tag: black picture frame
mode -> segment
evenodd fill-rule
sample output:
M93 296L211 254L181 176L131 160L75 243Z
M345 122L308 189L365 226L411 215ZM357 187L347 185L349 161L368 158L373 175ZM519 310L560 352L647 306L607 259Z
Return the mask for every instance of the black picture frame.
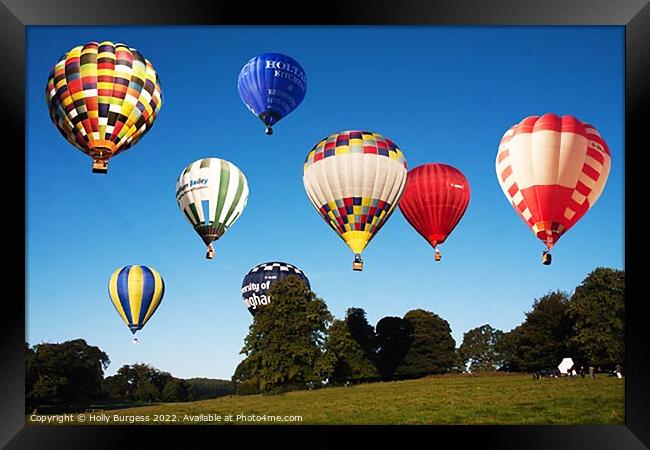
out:
M641 293L642 269L640 257L647 244L640 232L645 220L641 210L642 162L650 98L650 5L648 0L507 0L496 3L467 0L450 0L430 2L416 0L384 1L377 0L312 3L276 2L253 6L244 2L224 1L178 0L2 0L0 7L1 78L5 180L16 191L27 186L24 149L25 145L25 27L36 25L298 25L500 25L516 26L539 25L608 25L625 26L625 205L626 335L625 425L591 426L452 426L408 427L409 443L421 438L465 446L476 445L491 448L531 449L535 448L636 449L650 446L650 349ZM5 247L14 246L10 255L5 252L5 286L16 286L16 292L3 290L3 324L1 348L0 444L10 448L115 448L124 442L131 448L153 438L162 442L169 434L192 433L193 439L179 448L193 447L190 443L218 437L227 443L225 434L251 435L251 427L56 426L26 425L24 412L25 286L25 204L16 205L5 195L5 205L10 204L13 222L5 224ZM354 427L375 438L387 438L407 427ZM265 426L263 430L264 439L293 435L296 427ZM322 443L332 442L331 427L301 427L322 436ZM16 219L22 211L23 223Z

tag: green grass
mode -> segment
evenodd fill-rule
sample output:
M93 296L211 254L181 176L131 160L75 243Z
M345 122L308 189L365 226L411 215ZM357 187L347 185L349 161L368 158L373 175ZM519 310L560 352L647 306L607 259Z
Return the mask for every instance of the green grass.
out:
M148 424L157 424L155 415L171 415L167 419L175 418L175 422L165 421L174 424L194 424L198 422L184 421L184 415L212 414L220 417L223 424L226 415L232 414L232 423L278 424L278 421L251 421L236 420L238 415L302 416L301 424L624 424L624 380L602 376L595 380L578 378L572 380L567 378L534 380L528 375L501 374L497 375L477 375L459 374L428 377L416 380L378 383L289 393L279 395L229 396L211 400L183 403L168 403L105 412L112 418L114 414L148 417ZM93 424L86 413L84 423Z

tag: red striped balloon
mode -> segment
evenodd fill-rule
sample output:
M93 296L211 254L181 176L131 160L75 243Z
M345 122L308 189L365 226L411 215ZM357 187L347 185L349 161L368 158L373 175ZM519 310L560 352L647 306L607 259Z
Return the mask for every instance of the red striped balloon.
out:
M443 243L459 222L466 210L470 197L470 187L467 179L459 170L449 165L440 163L432 163L419 166L408 172L406 187L399 205L401 212L414 229L428 241L434 248L438 245Z
M510 128L502 137L496 160L496 173L503 192L519 215L549 250L595 203L603 191L610 169L610 152L605 142L594 127L570 115L560 116L551 113L540 116L529 116Z

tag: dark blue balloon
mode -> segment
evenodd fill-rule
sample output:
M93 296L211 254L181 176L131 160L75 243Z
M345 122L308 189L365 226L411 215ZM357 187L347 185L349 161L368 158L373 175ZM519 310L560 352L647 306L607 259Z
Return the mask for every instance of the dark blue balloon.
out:
M253 316L257 313L260 307L271 303L271 297L267 294L274 283L281 281L292 275L297 277L304 282L307 288L311 289L309 281L303 272L298 268L290 264L282 262L267 262L254 267L249 272L243 279L241 292L244 304Z
M241 70L238 80L238 89L240 97L250 110L262 120L267 127L266 134L272 134L272 126L292 111L302 102L306 93L307 81L305 71L295 59L279 53L264 53L251 59Z

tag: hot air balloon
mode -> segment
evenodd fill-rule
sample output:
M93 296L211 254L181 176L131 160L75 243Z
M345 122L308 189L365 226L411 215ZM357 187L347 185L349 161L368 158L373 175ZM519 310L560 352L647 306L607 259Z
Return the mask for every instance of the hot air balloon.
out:
M112 275L109 282L109 295L118 313L133 334L144 327L161 303L164 293L165 287L163 279L157 271L150 267L138 265L130 265L117 269Z
M100 43L92 42L74 48L61 57L50 73L46 89L46 98L51 119L63 136L73 145L93 159L92 173L106 173L109 159L135 145L152 126L161 107L162 95L158 76L151 63L135 49L123 44L105 41Z
M306 95L307 80L305 72L301 66L294 58L278 53L264 53L253 58L246 63L239 74L238 83L239 95L250 111L261 119L266 126L266 134L273 134L272 126L295 109L302 101Z
M233 224L241 215L246 205L249 191L247 181L243 173L233 163L217 158L206 158L198 160L187 166L179 176L176 185L176 198L179 208L201 238L208 247L206 258L212 259L214 255L212 242L220 238Z
M458 169L446 164L436 163L419 166L408 172L405 191L399 203L399 207L406 219L411 225L435 250L435 260L439 261L441 256L437 246L443 243L459 222L466 210L470 197L470 186L465 176Z
M603 191L610 169L610 152L605 142L594 127L569 115L560 116L551 113L540 116L529 116L510 128L502 137L496 160L496 171L499 183L509 202L538 238L544 242L547 248L543 253L542 261L546 265L551 263L550 251L560 238L565 233L593 206Z
M283 280L290 276L295 276L305 283L307 288L311 289L309 281L303 271L294 265L282 262L275 261L260 264L252 268L243 279L241 291L244 304L253 316L258 312L260 307L271 303L271 298L267 293L275 283Z
M375 132L353 130L333 134L317 143L309 153L304 164L303 181L310 201L322 217L345 242L355 254L353 269L359 271L363 269L361 254L365 247L381 228L394 210L403 192L407 175L406 161L403 153L392 141Z

